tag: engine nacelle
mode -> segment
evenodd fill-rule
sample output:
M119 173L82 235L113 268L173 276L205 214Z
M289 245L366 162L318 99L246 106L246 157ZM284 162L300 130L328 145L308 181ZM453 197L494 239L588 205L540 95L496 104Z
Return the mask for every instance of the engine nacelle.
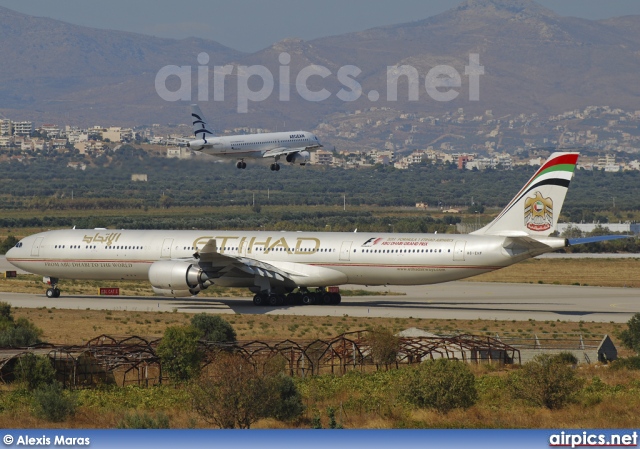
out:
M188 262L171 260L154 262L150 267L148 273L149 281L154 288L172 291L182 290L187 291L191 290L196 292L207 286L206 282L209 278L203 270L198 266Z
M182 297L189 297L197 294L197 292L193 292L189 290L181 290L165 289L159 288L152 286L154 293L160 295L168 297L175 297L173 298Z
M296 152L288 154L286 157L286 161L290 163L296 163L305 164L310 159L310 155L308 151L299 151L301 152Z

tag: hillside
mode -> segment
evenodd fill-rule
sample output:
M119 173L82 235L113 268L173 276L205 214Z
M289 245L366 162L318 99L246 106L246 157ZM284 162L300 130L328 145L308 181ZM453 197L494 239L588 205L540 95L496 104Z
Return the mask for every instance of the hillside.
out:
M229 64L266 66L275 77L275 90L267 100L249 104L249 113L237 116L236 76L227 77L224 102L203 103L203 110L215 120L217 128L229 126L260 126L272 129L297 128L312 129L329 114L372 106L390 106L402 112L442 112L462 107L471 114L489 109L500 115L526 113L550 114L592 105L606 105L631 110L639 109L640 86L637 82L640 52L640 17L632 16L596 21L560 16L530 0L470 0L444 13L422 20L307 41L288 39L253 54L241 53L214 42L198 39L172 40L116 31L107 31L76 26L53 20L33 17L0 8L0 53L6 63L0 66L0 112L13 118L78 124L99 123L107 125L187 122L186 102L169 103L158 98L154 86L155 75L164 65L196 65L197 54L204 51L211 55L209 66ZM460 95L452 102L437 102L427 96L423 80L430 68L441 64L452 65L463 75ZM420 101L407 101L407 87L399 87L399 101L386 104L386 77L387 65L414 65L420 74ZM295 78L299 71L310 64L322 65L332 71L329 77L312 76L308 83L312 90L327 89L333 95L320 103L303 100L295 91ZM343 65L355 65L363 71L357 78L365 93L357 101L343 102L334 95L344 86L337 80L336 71ZM485 72L480 81L480 101L469 102L468 77L463 74L471 53L478 53ZM291 101L278 101L279 54L284 51L291 55ZM366 94L372 90L380 92L380 101L369 101ZM426 7L417 17L430 15Z

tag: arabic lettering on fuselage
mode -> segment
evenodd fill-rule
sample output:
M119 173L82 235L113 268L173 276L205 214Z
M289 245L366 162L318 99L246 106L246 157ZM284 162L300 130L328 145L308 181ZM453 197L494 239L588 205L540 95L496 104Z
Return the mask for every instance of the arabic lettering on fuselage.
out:
M92 236L90 235L84 235L82 241L83 241L89 244L92 243L104 243L107 247L118 241L122 233L111 233L103 234L99 232Z

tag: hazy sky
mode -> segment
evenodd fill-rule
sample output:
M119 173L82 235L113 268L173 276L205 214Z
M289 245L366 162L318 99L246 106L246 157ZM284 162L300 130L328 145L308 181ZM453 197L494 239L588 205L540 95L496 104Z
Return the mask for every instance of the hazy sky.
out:
M307 40L380 26L419 20L442 12L459 4L463 0L405 0L383 1L361 0L332 0L312 1L290 0L236 0L230 1L188 0L0 0L0 5L31 15L53 18L75 24L92 27L130 31L162 37L181 38L193 36L211 39L238 50L250 52L259 50L287 37L297 37ZM596 19L635 14L640 14L640 0L537 0L540 4L555 11L560 15Z

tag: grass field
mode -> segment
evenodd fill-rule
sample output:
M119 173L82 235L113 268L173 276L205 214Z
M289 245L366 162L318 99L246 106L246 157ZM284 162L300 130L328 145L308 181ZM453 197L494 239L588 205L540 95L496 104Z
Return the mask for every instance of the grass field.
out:
M541 338L550 338L571 335L598 339L607 333L614 338L620 330L626 328L626 324L588 322L556 321L517 321L398 318L370 318L342 316L311 317L288 315L254 315L237 314L221 316L230 322L236 331L239 339L244 340L258 339L269 340L330 338L346 332L381 326L397 332L414 326L435 333L469 333L492 336L498 334L537 335ZM168 326L188 325L193 314L178 312L111 311L103 310L71 310L51 308L36 309L14 308L14 316L27 318L44 331L43 339L52 343L69 344L82 344L92 338L102 334L116 335L161 336Z
M537 283L567 285L600 286L615 287L627 287L640 288L640 256L639 258L611 259L596 259L592 258L576 259L531 259L494 272L467 279L471 281L513 283Z

